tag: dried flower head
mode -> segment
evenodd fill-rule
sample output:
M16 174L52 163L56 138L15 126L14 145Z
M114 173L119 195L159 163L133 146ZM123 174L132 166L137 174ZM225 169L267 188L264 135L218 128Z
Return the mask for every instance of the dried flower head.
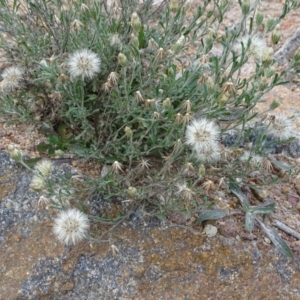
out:
M89 229L89 221L87 216L77 209L68 209L67 211L62 211L58 217L54 220L55 224L53 230L54 233L59 241L68 245L73 245L82 240L86 235Z
M210 180L206 180L202 185L203 189L207 192L211 190L215 190L215 186L214 182Z
M138 165L142 170L147 169L149 169L151 166L150 162L149 164L149 159L147 159L141 158L141 160Z
M182 114L178 113L177 112L175 119L175 124L181 124L183 120L183 118Z
M152 38L150 38L148 42L148 48L151 50L157 50L159 46L158 45L154 39Z
M246 35L240 39L239 43L235 45L234 49L237 53L239 55L243 54L242 53L242 49L243 48L244 47L246 54L248 57L252 57L256 60L261 61L265 50L267 47L265 42L262 38L257 35L252 36ZM248 43L250 39L250 44L248 48ZM242 48L242 44L243 44L243 46Z
M100 72L101 61L97 54L87 49L82 49L84 50L79 50L73 53L70 57L67 63L67 64L69 68L69 73L74 77L81 77L82 79L89 78L93 78L96 74Z
M192 199L194 192L188 187L186 182L185 181L181 183L178 183L177 186L177 194L181 194L183 196L184 200L189 201Z
M102 84L102 89L105 93L109 93L112 87L110 83L111 82L106 82Z
M222 87L222 92L225 93L227 92L231 94L236 92L236 90L234 85L232 81L227 81Z
M152 119L157 120L160 118L160 113L156 111L154 113L153 111L152 118Z
M193 120L193 117L189 114L191 113L187 113L183 116L182 121L183 125L185 126L190 123L191 120Z
M186 113L189 113L190 115L191 111L192 104L190 100L186 100L183 102L183 106L185 110L186 108Z
M264 157L262 161L262 168L268 172L272 172L274 169L274 168L271 161L266 157Z
M185 134L186 142L187 145L191 146L194 151L198 152L202 152L209 148L213 145L213 146L217 145L217 141L219 140L220 135L220 131L218 127L214 122L210 121L204 118L194 120L187 126Z
M119 76L117 72L112 72L108 75L108 79L107 80L111 86L116 86L117 84L117 82L119 78Z
M185 168L185 170L192 171L192 172L196 172L196 171L192 163L188 162L187 161Z
M123 165L117 161L115 161L112 165L111 167L113 172L117 174L120 172L123 172Z
M269 114L267 117L265 122L266 122L268 126L267 131L272 135L277 138L282 139L287 139L294 136L295 128L294 128L292 120L282 113L278 114Z
M71 23L71 30L75 30L76 32L76 30L80 30L80 29L83 25L83 23L76 19Z
M162 60L164 58L165 54L165 52L163 48L159 48L157 51L156 56L156 60Z
M1 81L1 86L3 90L8 90L10 91L15 89L18 88L18 87L23 75L23 71L20 68L13 66L6 68L3 72L1 76L3 79L2 83Z
M135 98L137 103L142 102L144 101L143 97L140 91L136 91L135 96Z
M53 164L51 160L47 159L42 159L36 164L34 168L38 172L42 175L46 177L51 173L53 168Z

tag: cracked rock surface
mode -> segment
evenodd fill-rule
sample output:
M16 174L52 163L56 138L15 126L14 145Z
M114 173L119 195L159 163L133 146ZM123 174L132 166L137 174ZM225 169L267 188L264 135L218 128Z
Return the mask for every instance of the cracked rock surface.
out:
M0 151L0 213L1 217L0 270L0 299L117 299L199 299L199 295L206 299L230 299L234 296L239 299L300 299L300 263L299 252L295 252L295 260L291 261L280 255L273 246L258 238L243 242L239 237L242 224L235 225L234 234L222 235L223 229L211 238L205 236L201 227L191 229L162 221L150 219L130 218L112 232L107 240L91 244L86 240L72 247L67 247L56 241L52 233L52 212L38 205L39 195L28 189L32 174L13 163L5 152ZM229 230L232 223L225 220L224 226ZM102 231L108 228L97 226L96 230ZM59 168L69 168L63 165Z

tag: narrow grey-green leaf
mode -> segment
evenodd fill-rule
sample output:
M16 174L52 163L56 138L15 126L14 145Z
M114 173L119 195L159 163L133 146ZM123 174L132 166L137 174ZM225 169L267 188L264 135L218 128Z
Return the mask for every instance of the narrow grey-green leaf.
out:
M288 171L292 169L293 167L294 166L287 165L280 162L274 159L273 157L269 156L268 157L272 162L275 165L279 168L285 171Z
M234 195L239 199L242 205L246 212L250 210L250 204L246 196L241 190L239 186L235 183L230 181L229 188Z
M210 210L206 211L202 211L197 221L196 220L196 224L198 224L206 220L214 220L222 218L226 215L226 211L222 210Z
M255 216L251 213L250 212L246 212L245 221L245 226L248 231L252 231L254 227L255 220Z
M267 214L272 213L275 211L275 202L273 200L269 199L268 198L265 202L258 206L252 206L252 212L255 214L259 214L259 213L263 214Z
M279 252L287 257L292 258L294 258L293 252L283 239L281 238L277 232L272 229L268 227L262 222L260 220L256 219L259 223L266 234L270 239L276 248Z

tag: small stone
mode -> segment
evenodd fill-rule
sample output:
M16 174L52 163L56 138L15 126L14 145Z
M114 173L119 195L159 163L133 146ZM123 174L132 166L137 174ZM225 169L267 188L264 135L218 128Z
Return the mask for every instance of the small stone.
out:
M265 237L264 240L267 244L271 244L271 240L267 237Z
M269 193L268 190L264 189L262 189L258 188L260 189L251 189L254 195L260 200L264 200L269 197Z
M218 230L217 227L214 226L210 224L209 224L205 226L204 231L207 237L211 238L215 236L216 235Z

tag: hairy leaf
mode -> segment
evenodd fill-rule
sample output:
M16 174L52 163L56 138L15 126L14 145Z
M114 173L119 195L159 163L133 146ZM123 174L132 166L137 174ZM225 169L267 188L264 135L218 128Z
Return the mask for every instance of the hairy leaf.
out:
M292 258L294 258L293 252L283 239L281 238L277 232L272 229L268 227L262 222L260 220L256 219L272 242L279 252L287 257Z
M227 213L223 210L207 210L209 211L205 211L201 212L201 213L196 223L197 224L201 223L206 220L214 220L223 218L226 214Z

